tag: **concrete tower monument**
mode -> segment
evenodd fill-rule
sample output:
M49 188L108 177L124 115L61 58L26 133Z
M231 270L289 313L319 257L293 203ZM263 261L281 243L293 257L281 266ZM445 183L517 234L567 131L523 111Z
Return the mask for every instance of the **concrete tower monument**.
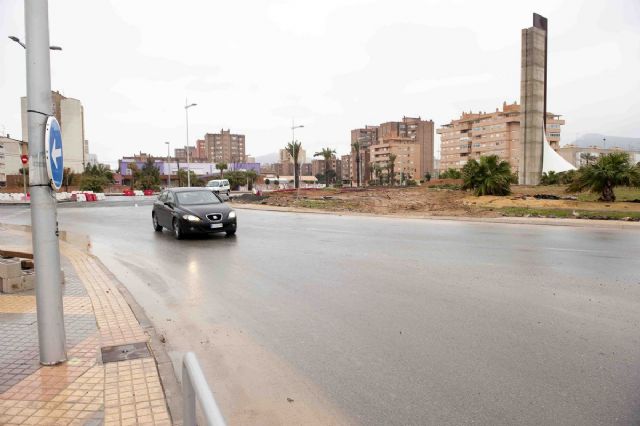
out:
M519 165L519 184L534 185L539 184L542 173L551 171L562 172L576 168L562 158L551 146L547 140L546 135L547 100L547 40L548 22L546 18L534 13L533 18L533 27L522 29L521 64L521 120L520 127L521 157Z
M537 14L533 14L533 27L522 29L521 64L521 123L520 127L521 157L519 169L519 184L534 185L539 183L542 172L546 109L546 96L547 88L546 84L547 70L547 19Z

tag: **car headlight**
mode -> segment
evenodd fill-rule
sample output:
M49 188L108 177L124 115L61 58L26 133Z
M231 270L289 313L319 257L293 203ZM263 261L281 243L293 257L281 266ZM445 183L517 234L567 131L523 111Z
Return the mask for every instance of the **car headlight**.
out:
M193 222L198 222L202 220L198 217L193 215L188 214L184 214L186 215L183 215L183 219Z
M228 216L229 219L233 219L236 218L236 213L235 211L231 211Z

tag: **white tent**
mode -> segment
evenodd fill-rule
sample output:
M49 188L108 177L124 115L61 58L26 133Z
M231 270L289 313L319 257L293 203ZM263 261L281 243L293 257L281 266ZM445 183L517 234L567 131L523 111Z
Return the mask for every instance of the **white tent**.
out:
M548 141L546 136L546 132L543 131L543 173L547 173L553 171L557 173L572 170L577 170L574 166L566 160L553 149Z

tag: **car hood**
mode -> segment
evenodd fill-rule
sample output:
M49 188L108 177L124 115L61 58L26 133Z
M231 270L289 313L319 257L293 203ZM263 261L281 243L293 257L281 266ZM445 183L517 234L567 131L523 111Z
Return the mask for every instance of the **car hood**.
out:
M203 205L183 206L179 207L187 214L192 214L203 218L206 214L213 213L222 213L224 218L232 209L224 203L222 204L209 204Z

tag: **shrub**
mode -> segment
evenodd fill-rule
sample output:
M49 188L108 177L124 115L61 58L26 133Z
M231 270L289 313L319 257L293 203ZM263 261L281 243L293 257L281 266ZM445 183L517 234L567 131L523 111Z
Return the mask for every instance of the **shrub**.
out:
M473 190L476 196L485 195L497 195L501 196L510 194L511 176L511 169L508 161L500 161L498 156L494 155L480 157L479 162L474 159L469 160L465 165L462 171L463 181L464 179L463 188Z
M449 169L440 174L440 178L443 179L458 179L462 178L462 174L460 170L449 168Z
M582 167L578 171L573 181L566 190L573 192L581 191L587 189L592 192L601 194L599 201L613 202L616 199L614 191L614 186L633 186L640 187L640 167L637 165L632 165L628 154L623 152L615 152L599 157L596 163Z

